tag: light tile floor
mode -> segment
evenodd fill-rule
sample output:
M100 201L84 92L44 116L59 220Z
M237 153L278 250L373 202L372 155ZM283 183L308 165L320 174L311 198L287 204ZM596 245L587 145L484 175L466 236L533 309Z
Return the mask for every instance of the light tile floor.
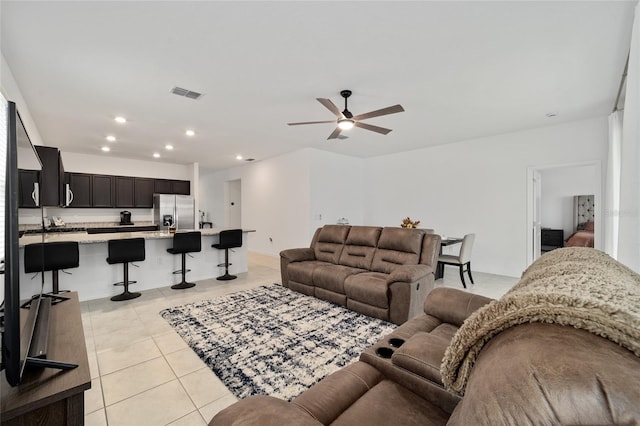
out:
M250 253L249 258L249 272L241 274L233 281L204 280L198 282L195 288L178 291L165 287L144 292L140 298L124 302L113 302L106 298L81 303L83 323L93 386L85 394L85 422L86 426L103 425L119 426L170 425L206 425L215 414L237 400L213 373L173 330L159 314L162 309L193 302L280 281L279 259ZM468 291L491 297L499 297L517 282L517 278L474 272L475 285L468 285ZM437 280L437 285L462 289L457 269L447 266L443 280Z

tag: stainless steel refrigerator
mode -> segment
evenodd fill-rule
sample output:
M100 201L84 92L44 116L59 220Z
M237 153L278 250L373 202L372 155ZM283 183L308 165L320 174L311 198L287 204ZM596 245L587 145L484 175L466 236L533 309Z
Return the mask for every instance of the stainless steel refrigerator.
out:
M173 226L178 230L191 230L195 229L195 208L194 197L187 195L161 194L154 194L153 198L154 218L154 224L159 225L159 229L166 230Z

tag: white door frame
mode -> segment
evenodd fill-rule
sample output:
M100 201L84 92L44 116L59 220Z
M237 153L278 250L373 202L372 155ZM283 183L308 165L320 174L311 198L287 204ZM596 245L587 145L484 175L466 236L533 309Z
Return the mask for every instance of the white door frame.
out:
M593 193L595 200L595 212L594 225L595 229L594 238L594 247L603 251L604 233L603 229L604 223L602 216L604 212L603 206L604 200L603 193L604 183L602 177L602 162L599 160L591 161L541 166L528 166L527 171L527 213L525 230L527 238L526 251L526 266L530 265L537 257L534 252L535 236L533 224L535 215L534 209L536 208L534 178L536 173L546 169L576 167L585 166L595 166L596 181L599 182L594 189Z

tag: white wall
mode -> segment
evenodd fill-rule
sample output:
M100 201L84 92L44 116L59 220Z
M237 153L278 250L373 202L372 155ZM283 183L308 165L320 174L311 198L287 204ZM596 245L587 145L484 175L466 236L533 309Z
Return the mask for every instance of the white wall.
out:
M546 166L591 161L606 163L607 131L607 118L593 119L472 140L366 160L365 181L365 223L389 226L397 226L402 218L408 215L423 222L421 226L432 228L438 233L450 236L460 236L472 232L477 234L472 257L473 270L513 276L519 276L526 266L527 212L527 167L532 166Z
M70 172L101 174L142 177L174 179L183 180L192 180L191 165L185 165L151 161L128 159L114 157L107 154L103 155L96 155L84 154L62 151L62 159L65 171Z
M595 194L600 183L597 178L596 168L592 166L577 166L573 167L559 167L540 170L542 186L541 203L541 225L548 228L563 229L565 240L574 232L574 211L573 200L575 195L584 195ZM597 204L601 200L595 200Z
M345 217L353 224L363 224L363 182L364 160L314 149L303 149L295 152L228 170L210 173L202 171L200 178L201 207L207 212L207 217L218 227L227 227L225 211L225 182L241 179L242 228L255 229L255 233L249 234L250 251L276 256L283 249L297 247L308 247L316 228L328 223L336 223L339 218Z
M249 233L250 251L267 254L276 254L286 248L308 246L310 241L310 186L311 150L304 149L277 157L214 173L208 172L202 169L200 179L201 209L206 212L210 221L214 222L214 226L223 228L230 226L225 222L225 182L240 179L242 199L242 228L247 229L256 229L255 233Z
M3 55L0 55L0 89L7 100L15 102L30 139L34 145L43 145L45 144L33 119L26 103L9 66Z
M313 234L317 228L326 224L335 224L340 219L345 218L353 225L364 225L364 195L363 191L364 179L364 160L356 158L313 149L311 158L310 193L310 206L311 216L310 233ZM308 246L310 241L304 245Z
M345 216L354 224L385 226L399 226L401 219L407 216L422 221L421 226L449 236L461 236L472 231L477 234L473 255L473 270L518 277L526 266L527 222L527 169L592 161L606 163L607 118L596 118L565 124L449 144L381 157L358 159L311 149L307 149L225 171L201 176L202 202L218 227L224 227L224 181L242 179L243 227L258 230L250 237L251 251L275 255L282 249L307 246L316 227Z

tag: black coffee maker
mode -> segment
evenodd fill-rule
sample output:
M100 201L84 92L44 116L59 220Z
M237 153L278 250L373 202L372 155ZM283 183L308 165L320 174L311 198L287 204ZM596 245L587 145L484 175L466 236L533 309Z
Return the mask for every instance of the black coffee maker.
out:
M131 221L131 212L129 211L121 211L120 214L120 225L133 225L133 223Z

